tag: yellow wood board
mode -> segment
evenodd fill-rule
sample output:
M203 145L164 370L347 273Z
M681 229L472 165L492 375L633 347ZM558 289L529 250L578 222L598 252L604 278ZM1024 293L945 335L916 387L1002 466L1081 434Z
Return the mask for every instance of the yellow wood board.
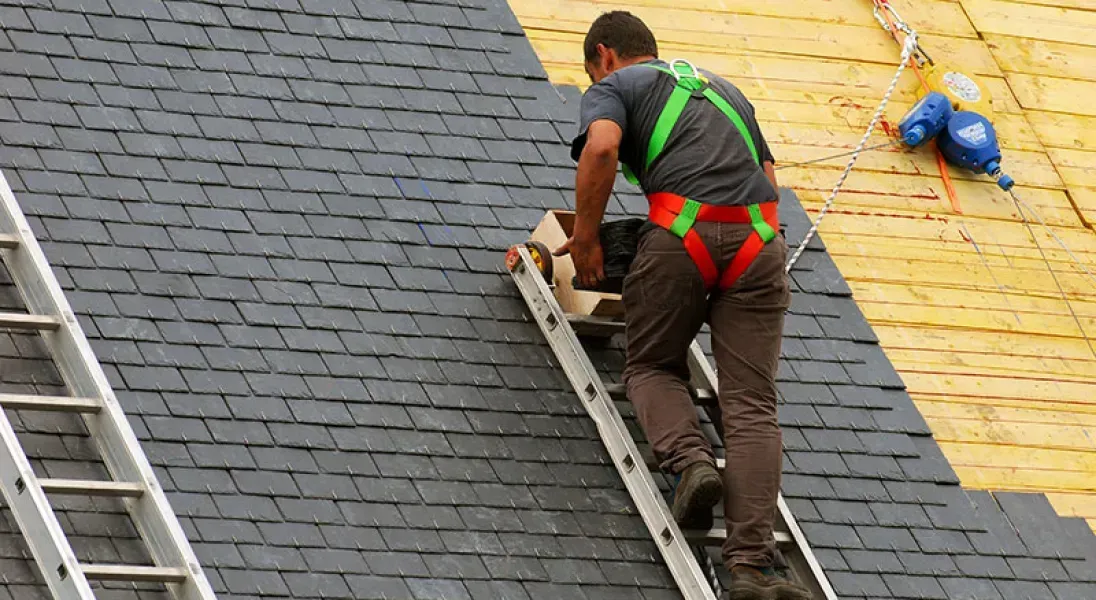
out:
M903 373L902 377L911 393L949 394L1014 399L1034 403L1041 401L1079 403L1091 402L1096 387L1089 384L1063 381L1045 381L1023 380L1005 377L999 378L970 376L959 374L949 374L933 375L914 373Z
M1059 425L1068 430L1096 430L1096 414L1056 414L1049 411L1010 407L986 406L975 406L943 401L925 399L918 403L923 415L930 419L949 419L964 423L980 422L993 426L1005 424L1010 425ZM1096 437L1076 442L1076 447L1094 447Z
M971 353L950 352L942 353L933 349L907 350L890 348L887 353L895 367L901 371L915 371L925 373L949 373L1037 379L1064 380L1082 383L1096 383L1092 373L1096 368L1096 362L1054 358L1046 359L1000 355L989 356Z
M1096 96L1096 81L1088 81L1059 78L1021 73L1008 73L1006 77L1022 107L1038 111L1047 111L1090 116L1096 116L1096 104L1090 100Z
M1091 404L1086 402L1069 402L1043 401L1036 403L1023 399L973 395L946 395L911 392L911 396L918 405L923 401L950 402L978 407L1007 408L1015 408L1029 410L1042 410L1048 414L1061 413L1072 413L1086 415L1096 414Z
M958 330L973 329L991 329L997 331L1024 332L1040 335L1057 335L1075 328L1072 313L1061 298L1007 293L1009 288L984 290L969 286L949 288L938 286L916 288L904 284L876 283L868 285L853 281L852 285L860 308L871 318L890 323L900 322L936 326L948 326ZM1088 301L1074 300L1071 307L1083 324L1096 336L1096 297Z
M860 168L850 174L842 190L842 202L844 206L873 206L883 210L925 211L931 214L954 215L944 185L938 176L926 175L909 176L898 173L877 173ZM1014 221L1020 216L1012 200L990 181L955 178L953 184L963 202L962 209L964 215ZM1068 198L1062 190L1024 187L1017 190L1049 224L1078 227L1082 225ZM778 179L780 183L806 192L799 197L805 203L827 198L832 189L834 180L841 174L840 169L816 167L809 169L790 169L779 172Z
M1010 1L1043 6L1078 9L1092 11L1096 11L1096 7L1091 0L1010 0Z
M928 419L965 485L990 489L1051 491L1058 510L1096 520L1096 455L1089 437L1096 428L1096 358L1072 314L1096 337L1096 280L1075 263L1074 256L1096 274L1096 237L1088 225L1096 222L1096 26L1096 6L1089 0L894 0L895 7L919 32L933 57L977 73L991 97L1006 170L1021 184L1016 189L1072 250L1072 256L1036 223L1033 238L1011 200L986 177L949 168L964 213L953 213L931 151L884 150L863 154L819 232L889 356ZM750 0L613 0L512 0L511 4L554 83L584 88L590 84L581 64L583 38L590 21L603 11L621 7L636 13L655 29L664 58L684 57L733 81L750 99L780 166L848 152L857 144L893 74L899 50L876 24L867 1L757 2ZM778 180L796 191L809 213L816 215L848 159L840 158L780 170ZM886 141L907 109L921 94L915 75L906 72L870 144ZM1062 298L1050 269L1064 288L1070 303Z
M961 222L980 241L988 240L1009 249L1017 247L1029 248L1036 252L1027 229L1021 222L994 221L942 215L924 219L924 213L905 214L895 211L893 214L862 214L848 215L834 212L833 219L828 215L823 225L826 233L849 234L870 237L875 245L885 242L905 240L965 242ZM1096 237L1089 230L1073 227L1053 227L1054 233L1069 246L1073 252L1083 259L1089 270L1096 272ZM1032 227L1044 251L1051 253L1058 252L1058 247L1054 239L1042 228L1036 224ZM978 256L972 248L967 262L978 262ZM1044 208L1037 205L1033 207L1041 214ZM861 253L870 254L869 249L864 249ZM902 219L901 226L896 223L896 219ZM840 247L829 250L842 251Z
M940 417L925 415L933 430L934 436L938 441L971 444L1002 445L1039 450L1069 450L1083 452L1096 452L1096 443L1092 442L1096 434L1096 427L1070 426L1059 423L1046 424L1042 423L1018 423L994 421L983 419L962 419L946 413Z
M826 105L760 100L752 101L769 142L781 142L799 144L814 143L831 146L841 150L851 150L857 146L875 110L858 105L851 105L844 98L836 97ZM1008 155L1010 163L1017 159L1024 162L1033 160L1051 166L1043 153L1043 146L1022 115L1001 114L996 120L1002 150ZM908 107L897 105L889 105L869 144L883 143L889 138L896 139L897 126ZM936 164L932 152L910 151L898 146L877 152L889 152L917 158L924 164ZM1040 179L1029 185L1043 185L1050 182ZM861 159L871 156L874 152L861 154ZM964 177L975 177L962 173ZM957 177L961 171L955 170Z
M1048 356L1066 360L1093 361L1092 353L1082 339L1059 339L1006 332L999 332L975 330L959 332L949 328L935 328L924 325L917 327L900 325L880 324L872 327L885 348L933 350L944 353L964 353L979 354L992 357L1014 357L1031 360L1033 365L1039 365L1038 360Z
M1088 80L1096 80L1096 46L1083 46L1075 44L1016 37L993 34L989 34L984 37L1000 70L1061 78ZM986 74L997 74L992 71L986 70Z
M1070 189L1071 198L1081 214L1085 217L1087 223L1096 223L1096 188L1082 187L1074 187Z
M761 125L766 128L767 140L774 156L779 156L780 176L801 173L817 173L831 181L847 163L848 155L815 164L811 170L798 169L790 170L790 164L819 159L853 151L859 138L847 144L804 144L812 137L805 128L796 128L805 135L796 135L796 131L789 131L777 124L763 121ZM928 177L929 182L940 181L935 157L926 153L897 148L886 148L862 153L857 164L856 175L875 172L885 177L896 175ZM1010 153L1010 175L1028 186L1060 190L1064 183L1045 152L1025 152L1016 150ZM949 168L953 179L976 183L980 186L996 187L983 176L955 168ZM1081 178L1086 172L1096 177L1096 167L1091 168L1080 165L1071 166L1074 177ZM997 190L989 195L994 204L1008 203ZM873 138L869 145L883 144L887 141L886 137ZM853 133L846 136L830 136L833 142L853 137ZM951 209L945 193L944 204L950 213ZM824 169L833 169L838 173L824 173ZM1070 206L1063 198L1062 207Z
M990 364L979 364L972 367L972 363L983 362L975 359L983 359L980 355L957 353L949 353L943 356L927 356L934 351L928 350L914 351L889 349L887 354L895 368L900 372L914 372L924 374L959 374L976 376L1026 378L1037 380L1067 381L1092 385L1096 383L1086 372L1077 373L1076 369L1070 372L1062 372L1076 364L1078 368L1091 370L1096 367L1094 363L1057 361L1044 370L1035 370L1039 362L1028 357L994 356Z
M1001 0L961 0L962 6L978 31L982 33L1002 34L1028 38L1071 43L1081 45L1096 45L1096 36L1091 35L1096 29L1096 12L1066 8L1013 2Z
M842 98L873 110L880 100L895 71L898 56L892 65L821 60L812 63L811 71L804 72L802 58L755 55L731 56L707 53L700 48L688 53L688 58L699 66L729 78L751 99L797 100L823 103ZM579 62L582 56L581 45L541 40L531 35L532 43L556 83L584 88L589 85L589 78ZM985 77L982 81L998 112L1019 113L1021 110L1003 78ZM908 108L920 97L919 84L913 73L906 73L892 97L893 101Z
M1070 492L1096 492L1096 481L1087 470L1064 471L1051 469L1044 467L993 467L962 462L956 456L959 451L955 444L945 443L940 445L942 450L951 462L957 475L965 486L997 491L1036 492L1052 493L1057 491ZM1040 452L1040 455L1027 457L1036 462L1042 462L1069 460L1070 456L1062 454L1054 455ZM1024 456L1024 452L1002 454L1001 459L1005 461L1014 456Z
M1092 196L1085 188L1096 186L1096 177L1092 166L1096 161L1092 112L1087 100L1096 88L1096 47L1063 42L990 34L985 37L993 55L1005 71L1018 99L1024 107L1026 116L1036 130L1053 164L1073 198L1076 211L1086 224L1096 223L1096 211L1086 201Z
M965 231L972 241L956 242L942 240L894 239L884 246L873 238L833 233L826 237L833 247L832 252L839 256L864 254L870 248L875 256L920 262L925 261L942 265L955 264L963 265L969 262L968 253L973 250L976 242L982 254L980 264L987 270L1009 269L1016 268L1028 270L1047 268L1043 259L1034 248L1006 247L992 239L974 237L971 228L967 227ZM1045 249L1047 259L1056 272L1071 271L1082 272L1065 252L1055 247ZM867 299L881 292L869 287L862 288L853 286L857 299ZM897 293L896 288L889 288L887 293Z
M1058 513L1064 516L1077 517L1085 518L1091 520L1096 519L1096 494L1072 493L1059 492L1047 494L1047 497Z
M991 276L981 265L962 266L925 263L912 264L908 261L849 256L840 258L841 269L848 279L878 283L903 283L930 286L942 285L960 289L964 287L988 292L997 291L999 285L1011 290L1012 294L1034 295L1049 298L1059 297L1060 293L1049 271L1004 271ZM1091 281L1082 274L1064 272L1055 274L1066 295L1074 302L1083 299L1090 301L1096 300L1096 290ZM1077 328L1071 323L1063 329L1056 331L1057 335L1072 336L1077 334Z
M816 2L736 0L680 0L672 3L675 7L698 11L713 17L724 14L770 16L806 21L815 21L832 24L846 24L868 26L878 26L870 10L865 11L862 0L828 0L822 3ZM896 7L911 26L922 32L954 36L977 37L974 29L962 14L962 7L950 0L893 0L892 5ZM624 6L637 14L646 9L666 7L665 0L630 0L623 2L606 2L594 0L588 3L606 12L614 6ZM531 0L511 0L510 4L521 21L535 3Z
M733 54L781 54L831 58L892 64L895 46L892 38L873 21L857 26L789 18L730 13L712 14L673 4L636 10L627 3L608 3L595 5L583 0L550 0L545 2L525 4L521 17L527 28L539 39L581 38L587 25L603 11L620 8L632 10L651 27L659 41L660 53L669 56L680 50L694 51L701 48L709 52ZM980 40L942 36L933 50L959 60L978 74L999 76L1002 72L991 54Z
M1096 453L1084 450L1041 449L1005 444L991 444L972 442L957 442L941 441L941 448L954 448L961 445L963 460L953 460L953 467L977 467L1024 470L1025 469L1038 470L1047 475L1054 474L1082 474L1096 471ZM1096 478L1089 477L1087 483L1083 489L1087 491L1096 491Z
M1026 116L1035 132L1046 146L1052 148L1068 148L1080 150L1096 151L1096 117L1034 111L1029 111Z

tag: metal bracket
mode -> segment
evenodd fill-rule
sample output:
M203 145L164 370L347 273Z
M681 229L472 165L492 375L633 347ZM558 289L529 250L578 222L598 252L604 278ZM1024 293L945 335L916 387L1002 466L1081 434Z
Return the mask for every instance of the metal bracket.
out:
M686 59L677 58L670 61L669 64L670 70L676 81L680 81L681 76L688 76L693 78L700 79L701 76L696 66L694 65ZM681 63L687 66L691 71L691 75L677 71L675 64Z

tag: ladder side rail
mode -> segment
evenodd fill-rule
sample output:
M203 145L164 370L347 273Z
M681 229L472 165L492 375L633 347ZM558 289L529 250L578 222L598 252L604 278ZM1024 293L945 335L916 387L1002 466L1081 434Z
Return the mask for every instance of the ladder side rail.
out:
M829 582L821 565L810 546L781 492L778 496L778 521L785 526L795 545L796 552L783 552L790 565L800 577L809 577L803 582L819 600L838 600L836 593ZM700 377L709 390L718 390L718 380L714 369L697 341L695 339L691 345L688 359L690 372L696 377Z
M60 329L42 335L69 390L73 395L101 399L102 407L98 414L82 416L105 464L116 481L144 483L147 492L142 497L124 500L135 525L142 536L154 562L162 567L183 567L191 574L185 583L168 585L178 600L215 600L215 595L126 417L73 312L5 177L0 172L0 226L4 232L18 236L19 248L1 251L10 275L31 314L59 316L61 323Z
M38 483L37 479L5 412L0 408L0 478L4 479L0 485L0 490L18 525L49 589L55 597L78 600L95 600L94 594L80 567L75 555L50 504L47 496Z
M587 411L597 427L601 438L675 580L685 600L715 600L715 596L686 539L673 519L636 446L596 370L555 298L525 247L518 246L520 261L511 269L511 274L533 315Z

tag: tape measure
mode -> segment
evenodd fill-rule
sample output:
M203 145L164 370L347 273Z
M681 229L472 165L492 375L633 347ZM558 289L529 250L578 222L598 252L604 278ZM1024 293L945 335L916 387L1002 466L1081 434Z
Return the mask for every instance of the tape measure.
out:
M551 252L544 243L536 241L528 241L524 245L538 269L550 285L552 283L553 273L553 260ZM506 264L509 269L513 270L520 260L520 256L515 245L509 249L506 256Z

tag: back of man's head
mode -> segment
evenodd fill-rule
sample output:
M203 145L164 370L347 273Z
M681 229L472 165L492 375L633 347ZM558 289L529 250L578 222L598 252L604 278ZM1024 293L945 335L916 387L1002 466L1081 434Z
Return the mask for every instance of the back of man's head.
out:
M597 45L602 44L605 48L614 50L621 59L626 59L649 56L658 57L656 38L643 21L629 12L619 10L603 13L593 22L585 38L584 47L585 60L590 63L598 59Z

